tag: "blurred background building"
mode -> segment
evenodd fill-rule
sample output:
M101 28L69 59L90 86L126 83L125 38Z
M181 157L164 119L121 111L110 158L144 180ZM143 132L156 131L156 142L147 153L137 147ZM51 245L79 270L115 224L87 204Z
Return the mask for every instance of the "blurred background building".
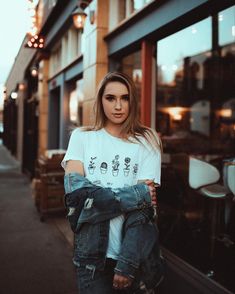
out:
M170 262L172 271L179 270L178 278L183 277L185 285L190 284L192 293L228 293L235 292L235 239L234 190L235 175L227 177L227 168L234 165L235 149L235 10L234 1L226 0L157 0L102 0L84 1L40 0L35 7L34 1L27 0L31 6L32 30L26 35L5 85L5 97L3 115L3 143L20 162L23 172L34 178L37 159L49 149L66 150L70 132L74 127L91 124L93 120L93 107L95 92L100 81L107 72L116 70L127 73L134 79L139 94L139 114L142 122L158 131L162 139L164 149L162 167L162 185L159 191L159 225L161 233L161 242ZM205 183L194 185L189 181L190 159L194 157L209 164L209 171L204 173ZM216 182L220 183L211 193L199 192L198 188ZM208 176L214 166L220 175L212 179Z

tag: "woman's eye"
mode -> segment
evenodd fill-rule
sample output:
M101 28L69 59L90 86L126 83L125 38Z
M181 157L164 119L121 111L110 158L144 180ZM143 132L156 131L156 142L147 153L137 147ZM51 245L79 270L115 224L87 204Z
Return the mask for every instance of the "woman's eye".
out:
M129 101L129 95L126 95L121 98L124 99L122 100Z
M115 99L114 96L106 96L105 98L109 101L113 101Z

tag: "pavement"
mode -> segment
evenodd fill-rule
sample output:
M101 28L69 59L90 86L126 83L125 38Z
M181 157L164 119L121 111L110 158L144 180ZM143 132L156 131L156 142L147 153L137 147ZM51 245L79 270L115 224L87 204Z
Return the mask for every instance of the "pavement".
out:
M18 161L13 158L8 150L2 145L0 145L0 294L78 294L76 283L75 269L72 262L73 240L73 236L64 215L58 215L48 216L45 222L41 222L39 214L36 209L32 195L31 183L28 177L20 172L20 166Z

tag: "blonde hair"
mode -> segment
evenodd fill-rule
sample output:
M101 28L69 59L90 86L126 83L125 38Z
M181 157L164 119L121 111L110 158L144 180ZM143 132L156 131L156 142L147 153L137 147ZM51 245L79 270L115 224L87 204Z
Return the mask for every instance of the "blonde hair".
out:
M95 121L93 126L84 128L84 130L99 130L105 127L107 118L104 112L102 101L103 94L105 89L106 85L111 82L119 82L123 84L127 87L129 94L129 114L126 120L122 125L120 134L123 139L128 140L128 137L131 137L135 139L140 142L139 136L144 138L154 147L162 151L162 144L157 132L152 129L142 125L137 114L138 112L138 102L135 84L131 78L127 75L123 73L117 72L109 72L103 79L100 83L97 90L95 102L94 106L95 116Z

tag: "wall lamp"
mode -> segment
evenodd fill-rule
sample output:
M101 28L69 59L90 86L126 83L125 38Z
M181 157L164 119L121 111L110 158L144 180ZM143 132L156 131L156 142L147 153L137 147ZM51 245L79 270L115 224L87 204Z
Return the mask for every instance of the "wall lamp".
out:
M38 70L37 66L33 65L30 69L30 73L32 77L37 77L38 75Z
M83 32L85 22L87 15L84 11L85 8L89 5L91 1L87 1L81 0L77 2L79 3L78 4L77 7L72 14L74 26L79 30ZM94 24L95 20L95 11L90 9L89 12L89 18L90 24Z
M18 93L14 91L10 93L12 94L10 95L12 99L17 99L18 95Z

